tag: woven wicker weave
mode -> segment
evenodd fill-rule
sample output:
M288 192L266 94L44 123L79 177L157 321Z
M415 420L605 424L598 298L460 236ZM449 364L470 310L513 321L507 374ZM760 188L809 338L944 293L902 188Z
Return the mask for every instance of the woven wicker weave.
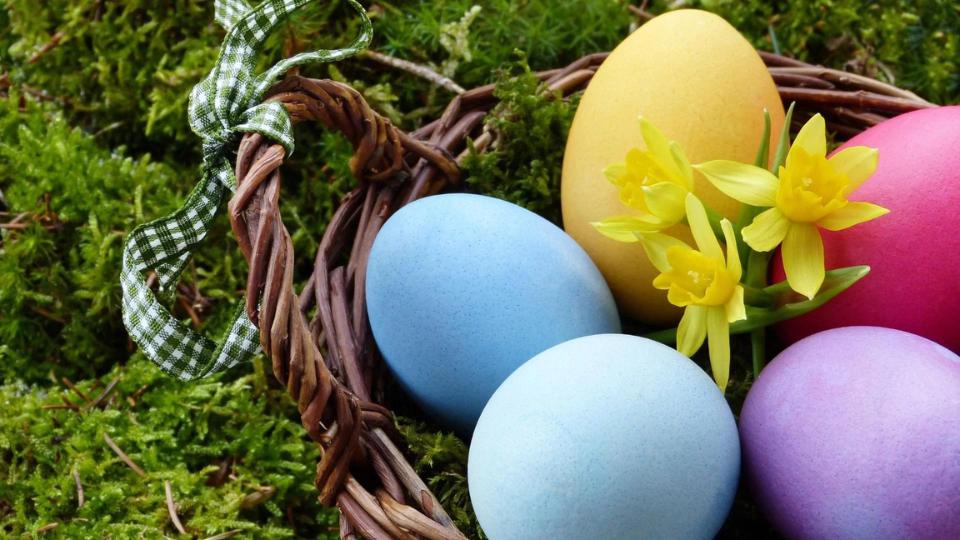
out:
M272 360L273 372L297 403L306 430L323 450L315 479L322 503L340 507L342 537L455 539L464 538L434 496L405 459L390 411L382 405L382 364L366 319L364 289L366 260L374 238L386 219L400 207L421 197L458 186L460 175L457 163L464 155L468 137L474 141L473 151L483 152L495 145L496 134L484 129L483 118L496 104L492 86L479 87L455 97L440 118L411 134L404 133L370 108L355 90L341 83L292 76L275 86L268 99L283 102L295 122L316 121L343 134L353 143L354 155L349 165L359 185L344 198L328 226L315 256L314 271L298 297L293 284L294 251L279 211L283 147L257 134L244 136L236 159L237 192L230 204L230 222L249 266L247 315L261 330L262 348ZM762 54L785 102L797 101L797 124L816 111L825 114L829 128L842 139L904 111L934 106L911 93L862 76L814 66L772 54ZM605 57L603 53L585 57L564 68L539 73L546 87L564 97L583 89Z

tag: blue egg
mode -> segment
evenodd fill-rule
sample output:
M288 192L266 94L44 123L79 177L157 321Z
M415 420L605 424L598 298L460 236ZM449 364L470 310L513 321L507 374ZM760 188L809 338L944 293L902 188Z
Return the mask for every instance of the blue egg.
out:
M740 449L736 422L721 392L707 374L693 362L663 344L635 336L607 334L574 339L543 352L516 370L493 395L477 423L469 453L468 474L469 491L480 525L491 540L624 539L711 539L719 531L733 503L740 469Z
M615 303L603 277L585 252L562 230L536 214L500 199L470 194L446 194L424 198L402 208L386 222L376 238L369 257L366 278L367 307L374 338L388 366L409 394L440 422L468 436L487 401L499 385L524 361L554 345L576 337L605 332L619 332L620 324Z

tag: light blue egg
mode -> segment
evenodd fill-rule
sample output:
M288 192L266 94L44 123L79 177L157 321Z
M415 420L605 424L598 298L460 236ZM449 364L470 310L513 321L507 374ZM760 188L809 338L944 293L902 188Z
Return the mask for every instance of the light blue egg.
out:
M607 334L574 339L543 352L516 370L492 396L476 426L469 454L468 473L469 491L480 525L491 540L634 539L711 539L719 531L729 511L737 488L740 465L740 447L735 420L721 392L706 373L694 363L666 345L635 336Z
M511 372L531 357L552 346L572 338L604 332L619 332L620 324L614 300L602 276L584 251L562 230L536 214L503 200L471 194L447 194L424 198L402 208L384 224L372 247L366 274L366 296L370 322L375 341L397 379L418 403L442 423L468 436L489 397Z

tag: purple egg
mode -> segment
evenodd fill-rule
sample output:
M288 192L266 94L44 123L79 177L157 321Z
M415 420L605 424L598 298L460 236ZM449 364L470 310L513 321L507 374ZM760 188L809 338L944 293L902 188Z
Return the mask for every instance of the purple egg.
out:
M781 353L767 366L749 392L739 420L745 472L755 499L772 523L788 538L960 539L960 357L934 342L906 332L876 327L847 327L822 332L799 341Z

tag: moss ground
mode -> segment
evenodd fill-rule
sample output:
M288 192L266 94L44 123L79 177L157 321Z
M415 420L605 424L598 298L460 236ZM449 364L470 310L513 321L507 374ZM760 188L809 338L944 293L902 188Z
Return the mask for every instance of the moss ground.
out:
M195 384L181 384L162 375L130 345L120 322L119 261L124 234L135 224L166 213L180 203L196 178L200 147L186 124L185 104L189 90L211 66L223 33L212 22L212 2L193 0L107 2L80 0L0 0L0 222L15 222L0 238L0 537L159 538L177 534L166 510L164 483L168 480L183 523L198 539L231 531L253 538L336 537L336 514L317 505L312 489L313 464L317 454L293 414L294 407L271 380L262 361ZM556 221L560 161L565 133L577 105L538 98L526 70L554 67L590 52L611 49L640 21L625 1L554 2L547 0L395 0L367 3L375 26L374 50L426 65L468 87L522 75L499 90L511 113L499 151L466 163L472 189L512 200ZM940 103L960 103L960 12L952 2L895 0L881 4L859 0L775 1L694 0L685 2L651 2L654 13L682 5L713 10L725 16L758 47L888 80ZM348 171L349 147L341 137L305 129L298 132L298 152L285 174L285 221L296 224L295 249L311 253L339 197L352 185ZM307 68L306 74L350 81L379 110L407 129L437 115L452 95L414 76L360 58L336 66ZM246 270L223 220L184 278L183 299L197 305L198 326L210 332L221 328L241 293ZM465 483L466 446L454 437L419 422L401 421L415 461L467 532L480 535L470 511ZM347 9L335 2L317 2L270 40L264 64L292 48L327 47L346 42L355 30ZM768 532L745 496L739 499L724 535L735 536ZM735 366L734 408L749 386L746 365ZM139 476L106 445L107 436L146 473Z

